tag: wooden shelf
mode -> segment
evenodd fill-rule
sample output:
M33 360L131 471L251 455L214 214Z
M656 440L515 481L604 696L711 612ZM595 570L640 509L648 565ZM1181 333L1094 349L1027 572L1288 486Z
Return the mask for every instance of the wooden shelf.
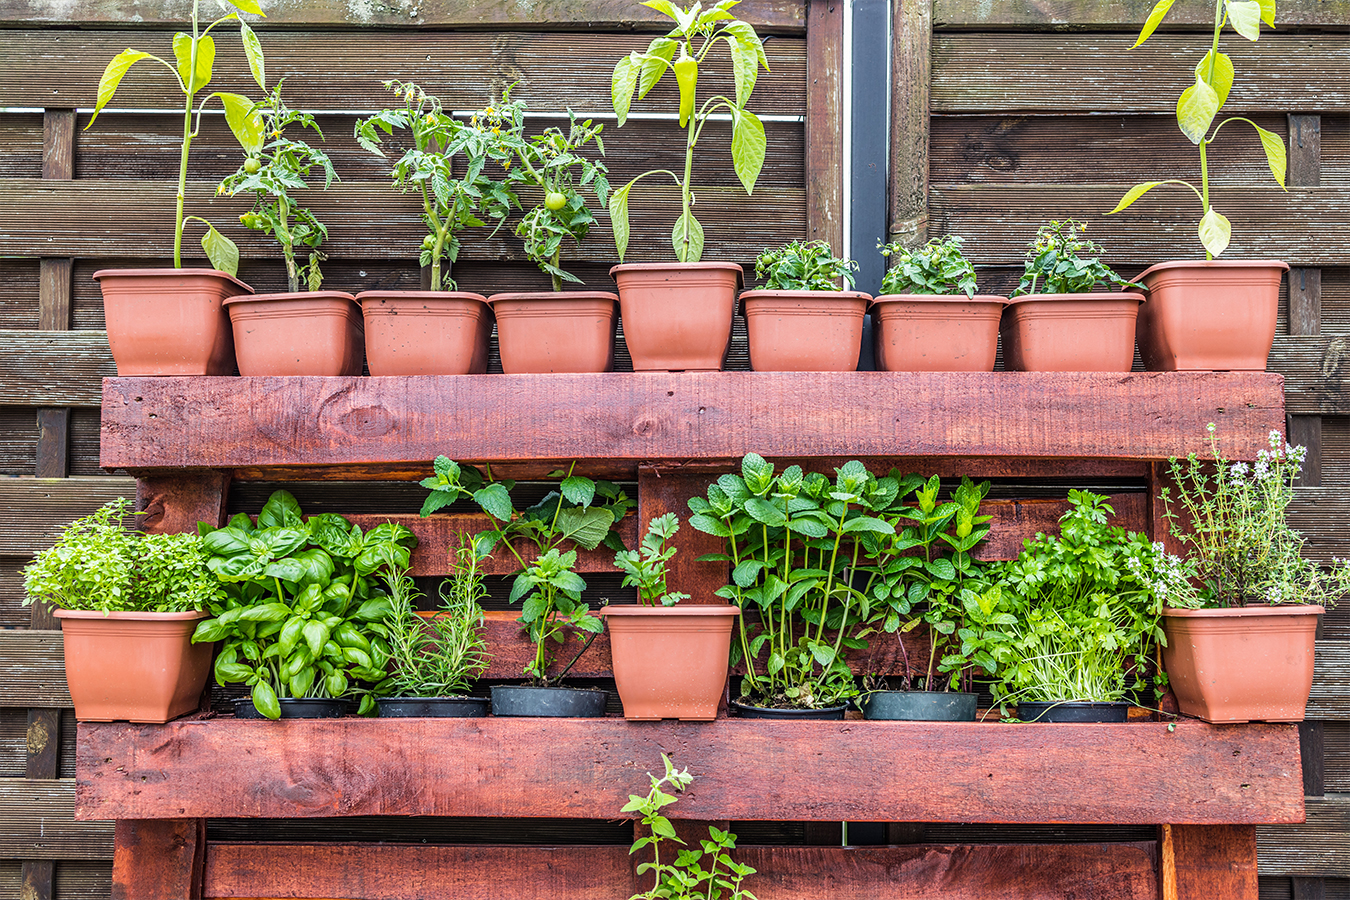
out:
M78 736L76 816L81 819L364 816L373 815L614 818L631 794L646 791L646 770L659 771L663 751L697 776L673 815L702 820L899 821L987 823L1268 824L1301 822L1304 812L1297 728L1292 725L1209 726L1201 723L1093 725L865 722L861 721L792 723L724 719L709 723L630 723L617 719L356 719L267 722L223 718L179 721L164 726L81 723Z
M168 469L334 468L350 477L371 466L391 477L420 477L439 453L461 460L543 463L577 459L611 474L635 474L640 463L736 460L750 449L770 458L988 457L1057 460L1155 460L1207 450L1206 424L1217 423L1225 451L1233 458L1252 458L1271 429L1284 431L1283 376L1264 373L720 373L324 378L117 378L104 380L101 466L137 472Z

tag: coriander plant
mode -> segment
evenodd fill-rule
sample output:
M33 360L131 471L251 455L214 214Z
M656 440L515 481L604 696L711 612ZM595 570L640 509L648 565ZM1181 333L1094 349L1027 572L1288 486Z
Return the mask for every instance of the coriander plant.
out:
M642 814L641 823L649 833L634 841L629 854L651 847L652 861L640 863L635 870L639 876L652 873L653 888L632 896L629 900L723 900L756 900L755 895L742 886L746 877L757 873L753 867L735 862L729 853L736 848L736 835L709 825L709 839L700 841L698 847L678 850L673 861L662 861L662 848L668 842L686 846L661 810L680 799L665 788L682 793L694 780L688 769L676 769L667 755L662 753L666 773L659 779L647 772L651 785L647 796L632 795L620 812Z
M673 71L679 90L678 126L686 130L684 174L658 169L642 173L610 196L609 209L618 256L623 261L629 241L628 196L635 183L651 175L669 175L681 191L681 213L672 230L672 244L678 262L699 262L704 246L704 230L693 214L692 170L694 150L707 124L719 110L732 118L731 152L734 169L747 194L751 194L764 162L767 144L764 126L757 116L745 109L756 82L760 65L769 70L761 39L750 24L735 19L729 11L740 0L722 0L704 11L700 3L681 9L668 0L648 0L642 4L674 20L676 26L665 36L654 39L644 53L633 51L615 65L612 76L612 102L620 128L625 123L635 91L639 100L645 97L669 69ZM735 100L719 94L709 97L699 106L696 95L700 68L719 41L725 44L731 58L735 87Z
M853 288L855 279L852 273L859 267L855 261L835 258L827 241L792 241L777 248L767 249L758 255L756 262L756 277L764 280L764 290L776 290L838 291Z
M285 136L287 126L294 125L313 130L322 139L323 135L312 115L288 109L281 96L283 78L254 110L262 116L265 136L271 139L259 152L249 152L237 171L222 181L218 191L234 195L242 191L254 193L255 199L252 209L240 216L240 222L248 229L272 234L282 246L290 293L299 292L303 283L309 291L317 291L323 282L319 264L326 257L318 249L327 238L327 229L309 209L299 206L288 192L308 188L305 179L316 165L323 170L325 190L338 178L328 156L322 151ZM308 263L296 265L296 247L309 249Z
M1052 221L1038 229L1036 238L1027 251L1023 275L1014 295L1087 293L1100 285L1113 285L1119 287L1140 287L1134 283L1125 281L1098 258L1104 248L1080 236L1088 227L1083 223L1068 218L1062 222Z
M201 244L213 267L232 276L237 272L239 257L238 247L204 218L184 215L188 160L192 140L199 134L202 111L211 98L221 99L228 125L238 141L252 155L260 151L263 142L262 121L249 98L234 93L214 92L195 105L195 97L212 79L216 48L211 32L222 23L232 20L239 22L241 40L250 72L261 89L266 90L264 59L260 43L254 32L232 11L201 28L199 22L199 0L192 0L191 33L177 32L171 41L176 65L149 53L128 48L116 55L108 64L100 79L95 109L86 128L92 127L99 114L112 99L123 77L135 63L147 59L160 63L176 80L185 98L183 126L176 203L174 250L174 268L182 268L182 241L186 221L195 221L207 226ZM223 0L242 12L264 15L256 0Z
M1211 449L1208 460L1191 453L1185 460L1171 459L1169 468L1177 490L1163 489L1162 498L1173 534L1188 548L1195 578L1180 577L1174 572L1158 572L1159 580L1173 590L1167 605L1185 608L1241 607L1252 604L1309 603L1333 606L1334 599L1350 591L1350 563L1338 561L1326 571L1302 555L1304 537L1290 527L1286 516L1294 485L1305 456L1305 447L1288 445L1278 431L1270 431L1267 449L1260 450L1253 463L1229 461L1220 451L1213 422L1208 426Z
M1215 0L1214 28L1209 48L1194 68L1195 83L1183 91L1177 102L1176 112L1179 129L1198 148L1201 174L1201 188L1181 179L1145 182L1131 188L1108 215L1124 210L1153 188L1168 184L1189 187L1199 200L1202 213L1197 232L1208 261L1222 254L1231 242L1231 222L1211 205L1208 160L1208 148L1217 138L1223 127L1231 122L1245 122L1256 130L1272 175L1278 184L1286 190L1287 155L1282 137L1243 117L1231 117L1210 128L1227 99L1235 79L1235 68L1231 58L1219 50L1224 25L1230 25L1242 37L1253 42L1259 41L1262 22L1273 29L1277 0ZM1174 4L1174 0L1158 0L1133 46L1138 47L1154 33Z
M669 591L667 581L667 565L677 551L677 547L665 545L679 531L679 520L675 513L667 513L650 521L648 530L639 550L622 550L616 554L614 562L616 567L625 574L623 585L637 587L639 604L649 606L670 606L689 598L688 594Z
M877 244L883 257L896 257L883 277L880 294L952 295L962 293L972 299L976 291L976 274L973 266L962 253L963 238L954 235L941 238L933 238L921 247L910 249L897 242Z
M456 261L460 247L459 233L468 227L482 227L485 219L496 221L495 233L519 201L504 173L521 140L503 110L492 104L472 116L467 124L455 119L443 108L441 101L412 82L384 81L383 86L404 102L402 108L386 109L355 123L355 138L361 147L384 158L380 134L392 135L395 129L410 131L412 144L395 163L392 172L394 186L403 192L415 191L421 194L424 223L428 231L421 244L420 265L431 267L431 290L456 289L454 280L442 274L442 260ZM494 180L498 168L502 174Z

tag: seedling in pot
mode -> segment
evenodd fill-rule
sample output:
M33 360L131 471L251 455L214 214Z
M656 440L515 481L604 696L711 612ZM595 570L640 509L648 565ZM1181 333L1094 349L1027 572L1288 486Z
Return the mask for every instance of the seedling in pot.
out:
M250 152L237 171L222 181L218 191L234 195L244 190L255 194L254 208L240 216L240 222L249 229L272 234L282 246L290 292L300 292L302 283L310 291L317 291L323 283L319 263L326 257L318 249L327 238L327 228L306 208L299 206L290 195L290 191L307 189L305 179L316 165L323 170L325 190L338 178L330 160L323 151L284 136L286 127L292 125L313 130L322 139L323 135L312 115L288 109L281 97L283 79L276 84L266 100L257 104L254 111L262 116L265 135L271 139L259 152ZM297 265L296 248L308 248L308 263Z
M977 285L974 267L961 251L965 240L955 234L940 238L933 238L919 248L908 248L898 242L885 243L877 242L882 257L895 258L883 277L880 295L912 294L917 295L947 295L964 294L969 298L974 298Z
M147 59L158 62L172 74L185 98L183 126L176 204L174 251L174 268L182 268L182 242L186 220L200 222L208 230L200 242L213 267L232 276L237 272L239 257L238 247L204 218L184 215L188 160L192 140L199 134L202 112L211 98L219 98L224 108L227 124L247 153L257 154L263 145L263 123L251 100L239 94L214 91L195 104L196 95L212 81L216 49L211 32L223 22L238 20L241 39L251 74L261 89L266 90L264 59L260 43L252 30L232 11L201 28L199 24L199 0L192 0L191 33L179 32L174 35L172 45L176 66L150 53L132 49L122 51L110 61L100 79L95 109L86 128L92 127L99 114L112 100L121 80L135 63ZM240 12L264 15L256 0L226 0Z
M835 291L846 290L854 286L854 273L859 265L853 260L835 258L827 241L793 241L779 247L765 250L756 259L756 278L764 280L763 290Z
M679 531L679 519L674 513L668 513L651 520L648 531L639 550L622 550L616 554L614 562L616 567L626 575L622 586L638 588L639 604L650 606L672 606L683 600L690 599L688 594L669 591L667 581L667 565L677 552L677 548L666 544Z
M395 163L392 172L394 186L402 192L415 191L421 195L423 220L428 232L421 244L420 264L431 268L431 290L456 289L455 281L442 273L442 260L456 261L461 245L459 233L470 227L482 227L488 219L496 222L493 233L504 223L512 208L521 205L504 173L522 139L503 110L492 104L472 116L467 124L453 118L443 107L441 101L414 83L391 80L382 84L404 102L402 108L386 109L355 123L355 137L361 147L384 158L380 133L391 136L396 129L410 131L413 143Z
M623 261L629 244L628 195L637 181L652 175L668 175L681 189L681 213L672 230L672 243L678 262L699 262L704 246L704 229L693 214L692 170L694 150L706 126L719 111L731 117L731 152L734 169L747 194L751 194L763 164L767 147L764 127L759 118L745 109L757 80L759 67L770 70L760 39L751 25L735 19L729 11L740 0L722 0L704 11L699 2L683 10L667 0L649 0L643 4L673 19L676 26L665 36L654 39L644 53L634 51L617 63L612 74L612 102L620 128L626 121L635 91L640 101L658 83L667 70L673 70L679 90L678 124L687 132L683 175L667 170L654 170L642 173L610 196L609 208L618 256ZM696 95L701 66L718 43L724 42L731 58L735 84L735 100L722 95L711 96L699 106Z
M1098 258L1104 248L1082 237L1086 224L1067 218L1063 222L1053 221L1039 227L1035 241L1029 246L1026 256L1023 275L1013 296L1041 294L1061 294L1086 293L1101 285L1110 285L1122 288L1142 286L1124 280Z
M1196 232L1209 260L1221 255L1230 243L1232 230L1230 221L1211 205L1208 150L1223 128L1231 122L1245 122L1256 130L1272 175L1278 184L1286 190L1287 154L1281 137L1244 117L1231 117L1210 128L1226 102L1235 79L1235 67L1230 57L1219 50L1225 24L1230 25L1240 36L1254 43L1259 40L1262 21L1273 29L1277 0L1216 0L1211 46L1194 68L1195 83L1183 91L1177 102L1176 112L1179 129L1198 148L1201 174L1201 187L1181 179L1144 182L1131 188L1108 215L1121 212L1153 188L1168 184L1188 187L1199 199L1202 215ZM1133 46L1138 47L1150 37L1163 21L1173 5L1175 0L1158 0Z

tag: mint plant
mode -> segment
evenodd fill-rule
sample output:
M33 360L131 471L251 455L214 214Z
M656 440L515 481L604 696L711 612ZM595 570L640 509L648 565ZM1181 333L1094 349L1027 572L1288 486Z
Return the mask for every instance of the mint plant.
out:
M679 520L675 513L667 513L652 520L639 550L622 550L616 554L614 562L616 567L625 574L623 586L638 588L638 604L649 606L670 606L689 598L688 594L670 591L667 582L667 565L677 551L677 547L665 545L679 531Z
M1121 212L1149 191L1162 185L1179 185L1190 189L1200 202L1202 215L1196 232L1209 260L1221 255L1229 246L1232 231L1231 222L1211 205L1208 150L1224 126L1232 122L1245 122L1256 130L1272 175L1278 184L1286 190L1287 155L1282 138L1244 117L1229 117L1210 130L1228 97L1235 80L1235 67L1230 57L1220 51L1220 41L1226 24L1242 37L1254 43L1259 40L1262 21L1271 28L1275 27L1276 0L1215 0L1214 26L1209 48L1194 68L1196 83L1183 91L1177 102L1176 113L1179 129L1198 148L1201 176L1201 188L1181 178L1141 183L1131 188L1108 215ZM1163 21L1173 5L1175 0L1159 0L1153 8L1133 46L1138 47L1150 37Z
M654 880L652 888L632 896L630 900L707 900L714 897L729 900L757 900L754 894L742 887L744 880L757 872L753 867L735 862L731 855L736 846L736 835L709 825L709 839L700 841L698 847L679 850L673 862L662 862L662 848L668 841L687 846L660 810L678 801L678 797L665 788L682 793L694 780L688 769L676 769L667 755L662 753L666 773L659 779L647 772L651 785L646 796L632 795L620 812L641 814L641 823L649 833L637 839L630 848L630 855L646 848L651 847L652 861L640 863L635 870L639 876L651 873Z
M195 96L211 82L216 54L215 40L210 34L216 27L230 20L238 20L241 40L250 72L261 89L266 90L264 56L257 35L232 11L213 21L203 29L199 23L199 0L192 0L191 33L177 32L171 41L176 66L151 53L128 49L116 55L108 64L100 79L95 109L86 128L92 127L99 114L113 98L122 78L135 63L147 59L160 63L175 79L185 98L183 128L176 202L174 252L174 268L182 268L182 242L186 221L203 223L207 230L200 243L213 267L232 276L237 272L239 257L238 247L204 218L185 215L185 197L189 153L192 141L199 133L202 111L212 98L220 98L231 132L249 154L259 153L263 142L263 125L252 101L241 95L224 92L210 93L197 105ZM264 15L256 0L224 0L239 11Z
M1051 294L1088 293L1101 284L1124 288L1141 286L1124 280L1098 258L1104 248L1081 236L1087 227L1084 223L1069 219L1062 221L1053 221L1039 227L1036 238L1027 250L1023 275L1013 297L1042 293Z
M288 109L281 96L283 78L273 88L267 99L256 105L254 112L262 116L264 134L271 139L259 152L249 152L237 171L222 181L218 190L234 195L240 192L251 192L256 196L252 209L240 216L240 222L248 229L272 234L281 245L290 293L299 292L303 283L309 291L317 291L323 281L319 263L327 257L318 249L327 238L327 229L309 209L299 206L289 192L308 188L305 179L316 165L323 171L325 190L338 178L329 157L322 151L285 136L285 129L292 125L312 130L322 139L323 135L312 115ZM309 249L308 262L298 265L296 260L297 248Z
M756 261L756 277L764 281L764 290L777 290L839 291L852 288L855 280L852 273L859 267L855 261L835 258L827 241L804 242L792 241L777 248L767 249L759 254Z
M442 102L412 82L384 81L383 86L402 100L402 108L385 109L355 123L355 138L362 148L384 158L380 134L391 135L396 129L410 132L412 144L395 163L392 172L394 186L402 192L415 191L422 197L423 220L428 232L421 243L420 264L431 268L431 290L456 289L455 281L442 273L442 260L456 261L461 245L459 235L465 228L485 226L485 219L496 221L493 234L520 203L505 173L521 140L507 112L493 104L472 115L468 124L455 119L443 108Z
M692 175L694 150L712 116L722 110L732 118L731 151L734 169L747 194L752 194L765 158L767 144L764 126L757 116L745 109L756 82L759 67L770 70L761 39L750 24L735 19L729 11L740 0L722 0L704 11L700 3L681 9L668 0L648 0L642 4L674 20L676 26L665 36L654 39L643 53L633 51L615 65L612 76L612 104L621 128L626 121L635 92L640 101L672 69L679 89L678 125L687 132L683 175L667 170L653 170L642 173L610 196L609 209L618 257L623 261L629 242L628 195L638 181L652 175L669 175L681 191L681 213L672 230L672 244L678 262L699 262L704 246L704 229L693 214L694 197ZM697 88L700 68L718 42L724 42L732 60L736 99L716 94L698 105Z
M962 253L963 238L955 235L932 239L920 248L907 248L898 242L878 243L878 249L883 257L896 257L884 275L880 294L952 295L962 293L972 299L976 291L976 274L973 266Z

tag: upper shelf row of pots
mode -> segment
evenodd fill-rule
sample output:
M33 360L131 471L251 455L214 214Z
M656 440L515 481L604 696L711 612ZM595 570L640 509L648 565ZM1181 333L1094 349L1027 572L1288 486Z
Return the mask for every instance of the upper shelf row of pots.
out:
M266 100L217 91L201 101L219 98L245 158L217 192L255 198L239 223L279 240L291 292L258 296L236 278L237 246L205 219L184 214L179 189L173 270L106 270L95 275L103 290L109 339L120 374L230 374L236 362L242 374L360 374L364 355L376 375L483 372L494 313L505 372L602 371L612 367L616 304L635 370L717 370L722 366L743 273L737 265L703 261L705 230L694 215L693 151L708 124L729 138L734 169L747 194L752 192L767 155L764 125L747 105L767 56L755 29L728 12L737 0L683 9L663 0L646 4L673 20L673 30L615 63L610 94L619 125L670 69L677 84L684 168L650 171L611 191L600 126L587 120L526 135L526 101L509 95L461 119L415 83L389 80L395 105L355 124L357 143L383 158L396 136L407 140L391 172L394 188L416 196L426 230L418 261L431 272L430 292L320 292L327 228L293 197L321 170L326 188L339 177L325 152L287 135L287 129L320 131L312 116L286 107L279 81L268 91L261 41L245 22L238 24L249 69ZM1206 261L1161 263L1128 282L1100 261L1101 248L1082 237L1082 223L1054 221L1040 229L1026 256L1026 273L1013 299L975 295L975 274L956 237L935 239L921 248L882 247L893 262L877 298L842 289L856 264L835 258L827 244L796 242L761 253L755 270L768 290L742 293L753 368L764 370L850 370L857 366L864 314L870 302L877 319L877 361L890 370L992 370L1000 328L1009 369L1122 371L1131 369L1136 331L1143 360L1152 369L1264 369L1274 328L1282 262L1214 262L1228 247L1232 225L1210 203L1207 149L1235 74L1216 34L1178 106L1178 126L1200 149L1201 189L1178 180L1138 184L1124 195L1113 214L1164 183L1191 187L1204 209L1197 230ZM630 193L648 176L672 179L680 189L680 211L670 236L676 263L616 265L618 293L564 292L563 244L584 240L597 220L582 192L607 209L620 262L628 251ZM443 267L462 253L461 233L491 225L494 234L510 221L527 257L552 278L552 293L485 297L459 292ZM187 116L211 78L215 51L206 32L238 16L233 12L201 30L193 0L191 31L174 38ZM697 96L699 67L714 53L729 54L736 96ZM128 49L111 60L100 82L93 123L133 64L160 57ZM215 270L182 269L182 239L187 221L206 226L202 244ZM1274 179L1283 185L1288 157L1282 139L1255 124ZM1242 38L1257 40L1269 10L1231 22ZM1168 12L1159 5L1135 45L1146 41ZM193 130L185 133L178 185L185 183ZM255 0L228 0L244 12L261 13Z

